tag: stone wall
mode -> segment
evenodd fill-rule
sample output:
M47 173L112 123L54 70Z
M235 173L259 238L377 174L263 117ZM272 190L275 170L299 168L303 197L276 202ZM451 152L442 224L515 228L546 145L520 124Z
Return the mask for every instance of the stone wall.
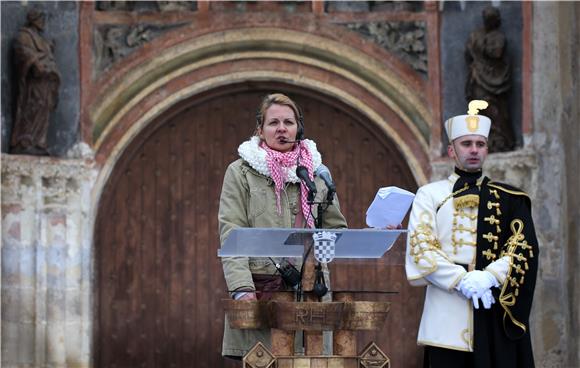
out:
M570 366L580 366L580 286L580 273L577 269L580 264L580 153L580 39L580 5L576 4L571 10L570 4L566 4L559 12L566 19L571 37L569 41L569 50L565 54L563 76L565 82L563 86L566 96L563 108L562 136L564 148L565 159L564 172L567 197L565 202L566 230L563 244L567 249L568 254L566 269L570 271L567 278L566 285L571 294L566 307L571 311L570 334L569 338L571 342L568 357ZM572 76L569 80L567 75Z
M91 160L65 160L27 156L9 156L2 154L2 287L1 291L2 309L1 335L2 339L2 367L89 367L92 333L92 249L91 192L97 175Z
M531 138L533 146L538 155L538 190L535 216L537 232L542 235L543 242L539 282L534 309L535 348L542 353L537 355L537 367L576 367L580 365L578 333L579 300L578 283L579 241L578 237L579 219L578 175L580 171L578 164L580 139L578 123L580 117L578 107L580 103L579 93L580 73L578 66L580 51L578 38L580 5L576 3L556 3L539 2L534 4L533 12L534 20L533 36L534 42L532 79L533 89L532 103L534 134Z

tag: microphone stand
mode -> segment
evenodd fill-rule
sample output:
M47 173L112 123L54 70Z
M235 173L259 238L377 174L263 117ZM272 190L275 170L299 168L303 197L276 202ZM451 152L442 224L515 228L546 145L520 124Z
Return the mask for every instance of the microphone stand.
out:
M323 223L324 213L332 203L334 192L333 188L329 188L329 193L321 202L315 202L316 189L315 185L307 176L306 168L302 166L301 167L297 161L297 175L305 183L308 188L307 200L307 204L311 207L316 204L317 206L317 216L315 219L315 228L323 229ZM324 275L322 271L322 266L320 262L315 267L316 272L313 291L320 301L323 296L327 293L328 289L325 284ZM302 277L305 265L313 245L313 243L307 250L304 255L300 275L300 282L298 286L297 300L302 300Z
M329 194L322 202L314 202L312 197L310 201L311 193L313 198L314 197L313 193L309 190L309 199L308 204L311 206L315 204L317 205L317 216L315 220L315 228L322 229L323 227L323 223L324 213L332 203L332 198ZM323 296L328 292L328 288L325 283L321 262L317 262L315 269L315 275L316 273L313 289L314 294L318 297L319 303Z

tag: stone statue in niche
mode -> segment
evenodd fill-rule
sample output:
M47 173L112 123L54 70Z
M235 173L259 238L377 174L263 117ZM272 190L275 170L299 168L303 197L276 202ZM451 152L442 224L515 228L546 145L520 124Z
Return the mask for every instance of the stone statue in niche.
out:
M17 96L15 116L10 145L10 153L41 155L48 155L47 144L47 136L50 113L55 110L58 103L58 97L61 77L58 71L54 55L54 43L50 42L41 35L45 27L45 14L36 9L31 9L27 15L27 25L21 28L14 41L14 59L17 77Z
M514 132L509 113L508 92L511 86L510 78L511 74L510 65L504 59L507 42L505 35L499 29L501 25L501 18L499 10L492 6L488 6L482 11L484 27L476 30L471 33L466 44L465 55L468 68L468 74L465 93L467 102L474 100L486 100L490 106L485 110L484 114L492 119L493 123L491 128L493 132L488 143L490 152L496 152L512 150L515 144Z

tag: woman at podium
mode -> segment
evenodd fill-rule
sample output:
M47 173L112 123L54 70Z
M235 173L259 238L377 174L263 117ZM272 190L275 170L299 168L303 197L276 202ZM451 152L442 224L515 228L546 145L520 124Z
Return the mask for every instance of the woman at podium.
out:
M274 228L313 228L317 209L307 203L313 198L316 203L327 198L327 187L322 179L314 175L323 162L314 141L304 138L304 121L299 107L288 97L277 92L266 96L257 110L254 136L240 145L238 151L240 158L229 165L226 171L221 192L218 217L221 245L225 241L232 229L239 227ZM301 260L287 260L247 257L222 257L225 281L232 298L239 300L254 300L268 297L264 290L288 290L289 286L285 285L276 268L276 263L291 262L299 270ZM225 322L222 355L240 359L258 340L270 347L270 330L245 330L231 329L226 318ZM335 197L324 215L322 228L346 228L347 224Z

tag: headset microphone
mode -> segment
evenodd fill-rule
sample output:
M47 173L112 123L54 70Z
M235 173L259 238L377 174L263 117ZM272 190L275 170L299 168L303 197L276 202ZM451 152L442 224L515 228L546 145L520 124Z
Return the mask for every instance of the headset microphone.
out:
M297 138L294 140L290 140L284 139L280 141L283 143L299 143L302 139Z

